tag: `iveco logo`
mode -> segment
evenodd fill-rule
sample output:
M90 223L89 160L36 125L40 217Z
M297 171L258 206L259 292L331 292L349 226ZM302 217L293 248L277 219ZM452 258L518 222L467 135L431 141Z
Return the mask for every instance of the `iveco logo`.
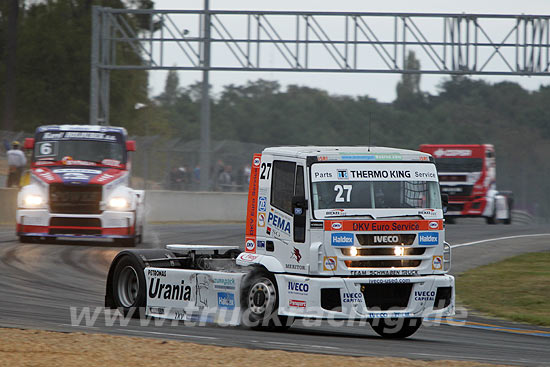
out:
M433 229L437 229L439 227L439 223L437 222L430 222L429 225L430 228Z
M341 230L343 225L342 226L342 222L332 222L331 227L332 229L337 230Z
M394 235L388 236L390 235L374 235L374 242L377 243L397 243L399 240L398 236Z

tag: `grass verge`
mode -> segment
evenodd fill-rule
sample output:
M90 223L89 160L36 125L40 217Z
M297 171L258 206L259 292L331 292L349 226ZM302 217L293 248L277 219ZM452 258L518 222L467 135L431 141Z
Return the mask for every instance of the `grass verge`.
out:
M525 254L471 270L459 276L456 281L457 300L470 308L489 315L514 321L544 326L550 326L550 252Z

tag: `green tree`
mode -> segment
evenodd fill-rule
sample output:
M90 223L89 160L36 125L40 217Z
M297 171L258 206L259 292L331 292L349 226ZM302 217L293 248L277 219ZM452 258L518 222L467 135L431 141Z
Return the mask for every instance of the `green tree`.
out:
M395 102L396 105L401 108L408 108L422 106L424 103L424 96L420 89L421 74L419 73L420 69L420 61L417 59L414 51L409 51L405 63L405 68L406 72L402 74L401 81L397 83L396 90L397 98Z

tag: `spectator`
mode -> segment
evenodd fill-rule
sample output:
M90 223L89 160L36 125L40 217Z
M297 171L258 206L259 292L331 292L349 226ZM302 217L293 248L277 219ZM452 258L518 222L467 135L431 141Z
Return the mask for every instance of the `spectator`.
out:
M198 163L193 170L193 174L192 179L193 186L195 190L199 190L200 188L200 166Z
M233 186L232 167L233 166L227 165L220 174L218 178L218 184L219 188L223 191L231 191Z
M11 187L15 185L16 187L20 187L20 181L23 170L27 163L26 158L23 152L19 148L20 143L17 141L12 142L12 149L7 151L7 158L9 169L9 173L7 183L7 187Z

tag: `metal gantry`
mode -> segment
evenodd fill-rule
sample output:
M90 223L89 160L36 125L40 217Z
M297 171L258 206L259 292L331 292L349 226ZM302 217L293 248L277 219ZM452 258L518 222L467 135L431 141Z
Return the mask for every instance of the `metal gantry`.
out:
M210 71L312 72L355 73L412 73L466 75L508 75L550 76L550 15L441 14L417 13L300 12L292 11L233 11L209 9L209 1L205 0L204 10L135 10L94 7L92 19L92 42L90 123L109 123L109 74L111 70L187 70L202 71L203 85L201 119L201 138L203 142L201 165L203 188L208 184L210 120L208 84ZM123 46L133 50L143 61L139 64L130 64L116 57L116 49ZM421 69L408 69L406 61L409 51L414 51L421 62ZM138 29L134 20L137 16L148 19L149 29Z

